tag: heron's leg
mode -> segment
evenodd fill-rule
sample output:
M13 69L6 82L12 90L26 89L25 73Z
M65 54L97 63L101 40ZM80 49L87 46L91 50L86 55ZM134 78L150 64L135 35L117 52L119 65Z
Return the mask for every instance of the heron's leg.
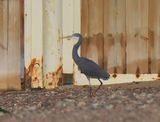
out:
M90 77L87 77L87 78L89 82L89 92L91 98L92 96L92 89L90 79Z
M98 79L100 82L100 84L98 88L96 89L95 93L96 95L96 92L100 89L103 84L103 82L99 79Z

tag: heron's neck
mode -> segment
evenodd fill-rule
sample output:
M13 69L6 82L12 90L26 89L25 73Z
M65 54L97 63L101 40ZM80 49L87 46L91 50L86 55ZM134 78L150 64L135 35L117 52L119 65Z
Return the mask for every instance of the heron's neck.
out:
M78 62L80 58L78 54L78 50L82 42L82 37L79 37L78 41L74 46L72 52L72 56L76 64Z

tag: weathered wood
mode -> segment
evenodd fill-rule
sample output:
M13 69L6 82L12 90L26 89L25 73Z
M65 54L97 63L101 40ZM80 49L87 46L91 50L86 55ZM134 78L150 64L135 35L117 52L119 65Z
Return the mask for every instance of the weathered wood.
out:
M148 42L149 50L148 54L149 56L149 61L151 62L149 62L151 69L150 68L151 72L152 73L156 73L160 74L160 62L159 64L160 60L160 1L158 0L149 0L149 16L148 20L149 26L149 44Z
M20 21L21 19L20 24L20 29L21 27L20 36L20 40L21 54L21 78L23 81L22 82L24 83L24 66L25 68L24 59L24 0L20 0Z
M21 70L20 68L21 64L21 54L20 49L21 39L21 32L23 32L23 29L21 25L22 21L22 14L20 14L22 10L21 7L21 2L20 0L16 0L12 1L2 0L4 1L0 1L0 44L0 55L1 59L0 66L0 89L9 90L20 90L21 88L21 78L20 80Z
M9 9L8 13L9 18L8 23L8 40L7 47L8 53L7 51L8 56L7 61L8 77L8 81L9 83L7 87L9 88L7 89L14 89L14 86L16 89L20 89L21 87L20 71L21 61L20 47L21 37L21 28L20 5L20 0L14 0L10 1L9 2Z
M81 49L81 56L86 57L87 57L88 44L89 44L88 34L89 30L88 31L89 27L89 0L81 0L81 33L83 37L84 41L82 42Z
M148 36L148 0L140 0L142 1L136 0L127 0L126 3L126 21L127 43L127 73L132 73L136 74L137 77L139 77L140 73L148 73L148 49L147 44L148 46L148 40L146 39Z
M83 37L87 37L88 33L88 28L89 24L88 20L89 22L89 9L88 11L89 7L89 0L81 0L81 5L80 3L81 9L81 33ZM84 46L86 45L84 44L82 44L82 49L83 47ZM83 55L86 53L84 52L85 53L81 55ZM81 53L83 53L82 51Z
M63 25L62 23L63 27L63 36L72 35L74 31L73 30L74 26L73 28L74 24L74 17L73 13L74 9L74 0L63 0L63 9L62 7L63 11L62 9L63 15L63 23L62 21ZM73 46L74 42L71 40L63 39L63 73L66 74L72 74L73 72L73 66L72 51Z
M42 0L25 0L25 75L26 83L31 77L31 84L32 88L34 88L43 87L42 72L42 57L43 49L42 45L43 41L42 36L43 36L42 25L42 4Z
M102 1L94 0L83 0L81 6L82 4L82 16L81 21L82 28L81 26L82 31L81 31L84 38L84 42L82 44L81 53L83 57L86 57L93 60L99 64L103 67L103 41L104 43L103 36L103 22L104 24L103 15L103 0Z
M104 16L103 9L104 9L103 6L104 8L103 4L103 0L99 1L100 0L89 0L89 11L88 9L89 15L89 23L88 21L89 25L88 24L89 28L89 36L93 36L94 34L103 33L103 23L104 25L103 20L103 14Z
M106 71L107 69L110 73L114 73L114 77L116 77L116 73L126 73L126 29L125 31L126 20L125 16L126 16L125 10L126 7L125 0L107 0L105 1L104 2L104 67Z
M31 15L31 8L32 8L31 4L31 0L27 0L27 1L25 0L24 3L24 57L25 69L24 84L23 84L25 89L31 89L31 75L28 68L29 68L32 58L30 57L32 57L31 53L32 55L31 51L32 53L31 46L31 38L32 40L31 34L32 36L31 25L32 21L30 20L32 20Z
M60 79L62 71L62 40L59 38L62 37L62 0L44 0L43 3L43 41L44 39L43 46L44 53L43 60L43 69L44 83L44 87L49 88L55 88L57 85Z
M103 4L103 0L99 1L100 0L89 0L89 11L88 9L89 15L88 13L89 17L88 22L89 23L88 28L88 38L89 36L88 42L89 40L88 45L86 55L88 58L93 60L99 64L100 64L102 68L103 66L103 48L104 50L103 45L104 47L103 43L104 39L103 41L103 25L104 27L103 12L104 7Z
M136 2L132 1L134 0L128 0L130 1L126 1L126 23L127 39L127 73L133 73L133 74L135 73L138 66L137 61L139 59L137 59L139 52L137 51L138 47L138 43L139 41L137 37L137 32L135 31L140 31L135 29L140 29L136 26L138 26L138 22L136 21L139 21L138 16L136 16L138 13L138 8L136 8ZM130 62L130 67L129 65Z
M112 77L108 80L107 81L103 81L102 79L104 85L111 85L122 84L122 85L126 83L131 84L137 84L141 82L144 82L151 81L149 82L153 81L157 81L157 83L159 79L157 78L157 74L141 74L139 78L136 77L135 74L117 74L117 77L116 78ZM76 85L87 85L89 84L87 79L82 74L78 76L80 77L79 78L77 82L76 81ZM98 85L100 84L98 80L96 79L91 79L91 84L94 85Z
M8 21L8 2L7 0L3 1L1 0L0 3L0 19L1 17L0 22L0 55L1 59L0 64L0 89L7 89L7 84L9 84L8 80L7 79L8 72L7 69L7 33L8 23L7 25Z

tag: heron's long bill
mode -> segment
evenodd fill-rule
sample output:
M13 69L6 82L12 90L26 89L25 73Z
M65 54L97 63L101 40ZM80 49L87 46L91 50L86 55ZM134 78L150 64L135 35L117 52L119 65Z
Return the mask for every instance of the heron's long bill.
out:
M71 39L72 37L72 35L67 36L61 37L61 39Z

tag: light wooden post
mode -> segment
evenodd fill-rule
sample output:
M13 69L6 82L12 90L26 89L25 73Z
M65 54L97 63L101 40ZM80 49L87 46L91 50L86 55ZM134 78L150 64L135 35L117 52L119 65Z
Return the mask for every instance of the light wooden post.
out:
M5 0L3 1L1 0L0 3L0 55L1 59L0 64L0 90L20 90L21 88L20 69L21 60L20 57L21 53L20 52L20 42L22 38L21 37L21 33L23 30L21 26L22 21L20 11L21 13L21 7L20 0L10 1Z
M42 0L25 0L24 2L25 16L24 20L25 26L25 33L24 38L25 44L24 42L25 48L24 46L25 52L25 79L28 81L31 77L31 87L34 88L43 87L42 72L42 35Z
M72 52L73 44L73 40L71 40L63 39L63 61L62 59L63 65L63 78L64 84L71 84L73 80L73 65ZM74 31L74 4L75 0L63 0L63 6L62 10L63 14L63 36L72 35Z
M72 35L73 33L73 26L74 22L73 17L74 5L73 7L74 0L63 0L63 36ZM73 64L72 55L73 41L71 40L63 39L63 73L66 74L72 74L73 72Z
M44 0L43 3L43 41L44 39L43 46L44 54L43 67L44 85L47 88L53 88L57 86L57 82L58 83L61 76L62 70L62 61L61 63L62 57L62 42L60 38L61 36L62 38L62 0Z

